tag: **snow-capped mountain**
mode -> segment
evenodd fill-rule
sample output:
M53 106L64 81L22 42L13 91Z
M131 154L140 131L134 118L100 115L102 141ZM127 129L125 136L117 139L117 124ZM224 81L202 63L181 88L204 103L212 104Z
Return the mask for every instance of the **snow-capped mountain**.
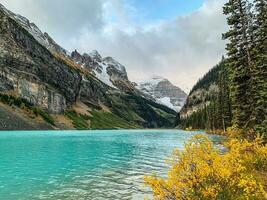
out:
M75 51L71 53L71 58L78 64L87 69L100 80L106 84L113 88L117 88L122 89L123 86L126 86L133 87L132 83L128 80L128 77L125 66L124 66L111 57L108 57L102 58L102 56L95 50L87 54L88 53L86 53L82 55L76 50Z
M149 80L142 82L137 83L137 88L144 93L152 97L157 102L161 104L165 105L174 110L178 112L180 111L186 101L187 95L183 90L178 87L173 85L170 81L164 78L160 77L154 77Z

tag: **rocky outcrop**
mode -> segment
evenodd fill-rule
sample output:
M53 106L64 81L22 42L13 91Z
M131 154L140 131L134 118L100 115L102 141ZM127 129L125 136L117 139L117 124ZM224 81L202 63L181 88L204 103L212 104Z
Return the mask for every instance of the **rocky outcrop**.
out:
M181 110L180 115L180 119L185 119L191 116L192 114L202 110L209 105L211 101L217 98L219 90L218 83L219 79L219 75L221 70L222 65L218 65L213 68L200 79L192 89L188 96L188 97L184 106Z
M192 115L193 113L203 109L204 108L210 104L210 103L209 99L213 96L217 94L219 90L218 86L215 84L211 84L207 89L203 88L192 91L188 97L185 105L181 110L180 115L181 119L184 119Z
M55 58L55 56L43 46L37 42L35 38L30 34L14 20L6 15L1 9L0 11L0 67L2 70L2 79L8 80L5 88L7 92L13 92L8 90L13 88L18 95L24 94L23 95L32 101L39 102L39 103L44 102L44 105L40 105L43 107L54 107L53 105L49 106L45 105L45 101L41 99L34 100L25 94L34 92L30 90L31 86L41 84L32 96L42 96L41 93L44 93L44 98L51 99L63 107L55 109L55 112L64 110L65 104L69 105L76 101L78 94L81 80L81 76L77 70L70 67L63 62ZM48 87L44 85L49 85L50 89L43 89ZM15 80L19 80L19 82L15 84ZM64 95L66 100L62 100Z
M152 97L159 103L160 103L167 106L172 109L178 112L181 109L185 102L187 95L185 92L178 87L173 85L171 82L164 78L160 77L153 77L152 79L143 82L137 83L136 87L144 93Z
M63 96L52 88L45 84L40 81L36 76L12 69L5 67L7 68L0 68L0 92L5 93L12 93L26 100L30 103L37 106L41 107L51 113L63 113L66 108L66 100L64 96Z
M121 80L126 82L129 81L125 66L124 66L115 60L111 57L107 57L103 59L103 62L106 66L107 64L107 72L110 76L111 81L114 82L118 80Z
M80 100L88 106L91 107L99 109L101 109L101 108L100 104L109 106L108 105L108 100L109 88L105 86L105 85L98 82L98 80L93 77L86 77L88 78L83 78L80 89L80 97L79 95Z

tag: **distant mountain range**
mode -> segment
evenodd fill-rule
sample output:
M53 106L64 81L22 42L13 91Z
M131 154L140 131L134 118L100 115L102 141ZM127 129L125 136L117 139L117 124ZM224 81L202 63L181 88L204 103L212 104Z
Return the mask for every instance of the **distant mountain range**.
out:
M6 126L11 123L8 119L0 121L0 129L7 129L14 127L24 129L50 128L63 129L75 129L136 128L144 127L151 128L173 127L176 115L185 101L186 95L181 89L171 84L167 79L159 78L154 78L150 81L137 84L131 82L128 78L126 67L111 57L102 57L96 50L89 53L69 52L56 43L47 33L43 33L37 26L24 17L13 13L0 4L0 116L9 113L9 119L13 114L17 122L22 121L23 127L17 126L15 121L13 126Z
M144 93L151 96L155 101L168 107L178 112L180 111L186 101L187 95L183 90L178 87L173 85L170 81L164 78L155 76L149 80L142 82L137 83L137 88Z

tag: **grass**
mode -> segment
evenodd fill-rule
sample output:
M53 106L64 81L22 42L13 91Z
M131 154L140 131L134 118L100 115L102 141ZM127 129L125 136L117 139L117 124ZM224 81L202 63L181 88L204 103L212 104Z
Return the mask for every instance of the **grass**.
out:
M43 110L38 107L34 107L33 110L33 111L36 116L40 115L46 122L52 125L55 125L55 121L54 121L53 117Z
M76 112L72 110L68 110L70 111L66 111L65 114L68 118L72 120L74 127L79 130L83 130L88 129L90 128L90 124L88 122L90 118L88 117L90 116L79 114Z
M125 120L112 113L98 111L95 111L91 112L92 116L90 118L89 116L91 123L91 129L129 129L140 128L139 126Z
M87 115L80 114L73 110L70 110L65 112L65 114L68 118L72 120L74 127L79 130L94 129L123 129L140 128L140 127L125 120L121 118L114 114L106 112L100 111L93 111L91 112L91 116Z
M175 115L168 113L160 109L153 107L152 107L155 112L165 118L170 120L171 121L175 121Z

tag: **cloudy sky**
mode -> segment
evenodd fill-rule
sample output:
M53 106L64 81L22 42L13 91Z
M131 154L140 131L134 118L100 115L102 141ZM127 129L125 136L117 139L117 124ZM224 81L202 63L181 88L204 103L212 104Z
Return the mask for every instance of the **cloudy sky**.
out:
M43 31L47 32L62 46L70 51L76 49L82 53L96 49L104 56L112 56L127 67L128 74L132 81L139 81L155 75L165 77L188 92L198 79L220 60L222 55L225 53L224 46L225 42L221 40L221 34L227 30L225 18L222 14L222 6L226 0L0 0L1 3L9 9L26 17L37 25Z

